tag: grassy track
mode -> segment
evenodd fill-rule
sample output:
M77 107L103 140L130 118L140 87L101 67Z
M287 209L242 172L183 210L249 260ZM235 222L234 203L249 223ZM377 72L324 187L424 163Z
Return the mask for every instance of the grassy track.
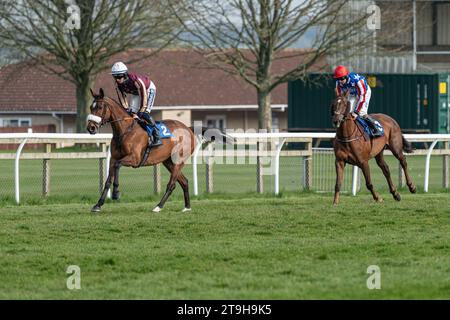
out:
M180 212L183 205L180 200L172 199L161 214L148 213L155 203L146 202L122 203L106 203L101 215L90 215L89 210L93 203L55 203L36 206L3 204L0 208L0 299L142 299L368 299L415 298L450 299L450 202L448 194L422 194L412 195L402 192L403 200L397 203L387 194L382 194L386 202L379 204L373 203L365 191L356 197L343 196L341 206L331 207L332 196L328 194L286 193L280 197L250 195L202 197L193 201L193 212L185 215ZM81 269L81 290L68 290L66 268L70 265L78 265ZM366 286L368 275L366 271L371 264L381 268L381 290L368 290Z

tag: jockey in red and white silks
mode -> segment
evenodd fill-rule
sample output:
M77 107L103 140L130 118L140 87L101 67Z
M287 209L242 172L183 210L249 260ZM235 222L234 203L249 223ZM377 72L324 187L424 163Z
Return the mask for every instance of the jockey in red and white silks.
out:
M379 131L372 118L368 117L368 109L371 96L371 89L366 80L365 77L356 73L350 73L345 66L339 66L335 68L334 77L336 80L336 95L340 95L349 92L349 99L351 106L351 110L353 119L359 116L367 121L367 122L374 131L375 136Z
M371 96L371 90L364 76L354 73L349 73L348 71L344 70L340 72L335 73L336 85L336 89L338 96L349 91L349 99L351 103L352 107L352 112L362 117L367 115L368 108Z

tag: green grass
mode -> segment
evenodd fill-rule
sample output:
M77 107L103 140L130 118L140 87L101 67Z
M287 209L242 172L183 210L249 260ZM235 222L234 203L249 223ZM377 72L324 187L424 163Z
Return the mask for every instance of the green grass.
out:
M296 193L285 192L279 198L268 195L237 195L201 196L193 201L193 212L186 214L181 213L183 202L172 198L160 214L149 213L155 202L112 203L108 201L99 215L90 215L91 202L42 204L38 206L2 204L0 208L1 225L0 230L0 299L425 299L450 299L450 203L448 194L403 194L403 201L395 202L389 194L383 193L384 203L374 203L366 191L355 197L343 195L339 206L332 207L332 194ZM78 265L81 269L81 290L67 290L66 285L68 265ZM371 264L381 268L381 290L368 290L365 284L369 275L365 272Z

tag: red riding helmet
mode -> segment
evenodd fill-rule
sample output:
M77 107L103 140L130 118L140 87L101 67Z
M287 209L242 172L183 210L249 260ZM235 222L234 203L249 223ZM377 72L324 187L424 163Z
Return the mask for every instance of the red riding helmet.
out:
M348 69L344 66L340 65L335 68L334 74L334 78L337 79L348 75L349 73Z

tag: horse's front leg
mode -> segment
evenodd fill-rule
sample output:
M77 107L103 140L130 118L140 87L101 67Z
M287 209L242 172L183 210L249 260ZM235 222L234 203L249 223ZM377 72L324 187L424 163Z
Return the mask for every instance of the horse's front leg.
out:
M106 197L111 185L111 183L115 175L116 171L116 165L118 164L115 160L111 158L109 171L108 176L106 180L104 188L100 197L97 203L97 204L92 207L91 212L96 213L100 212L101 208L105 201Z
M112 200L119 200L120 198L119 183L119 171L122 164L120 163L116 163L115 168L113 185Z
M377 202L382 202L383 200L376 191L375 191L371 181L370 170L369 166L367 161L366 161L362 163L360 167L362 169L366 182L366 186L368 190L372 193L373 199Z
M344 161L336 159L335 161L336 173L336 177L335 192L333 204L336 205L339 203L340 191L341 186L343 178L345 165L346 164Z

